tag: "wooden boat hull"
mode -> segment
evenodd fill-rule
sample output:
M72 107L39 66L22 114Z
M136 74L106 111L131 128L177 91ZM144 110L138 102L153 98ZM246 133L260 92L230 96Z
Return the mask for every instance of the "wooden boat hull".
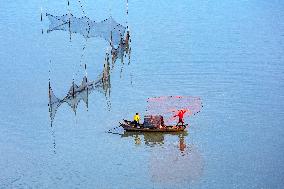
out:
M120 125L125 131L138 132L179 132L184 131L187 125L177 126L179 127L175 126L168 126L161 128L149 128L139 127L141 128L134 127L134 126L130 121L126 121L125 119L125 123L120 123ZM141 123L140 126L143 126Z

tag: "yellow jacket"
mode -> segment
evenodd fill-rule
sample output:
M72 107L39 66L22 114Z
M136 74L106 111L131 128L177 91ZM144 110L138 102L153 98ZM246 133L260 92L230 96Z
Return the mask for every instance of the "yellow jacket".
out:
M134 121L135 121L139 122L140 118L140 116L139 115L135 115L134 117Z

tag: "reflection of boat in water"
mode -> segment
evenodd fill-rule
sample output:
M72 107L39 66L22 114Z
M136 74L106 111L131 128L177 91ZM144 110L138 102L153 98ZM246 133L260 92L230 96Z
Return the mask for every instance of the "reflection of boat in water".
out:
M181 151L180 146L178 150L175 145L170 144L166 145L166 144L161 147L151 151L149 162L149 172L151 176L151 180L156 183L159 183L163 185L163 188L186 188L193 183L198 181L202 175L204 167L204 163L203 158L197 147L193 144L189 144Z
M129 132L125 131L121 136L126 138L131 137L134 141L135 145L139 146L143 144L149 147L151 147L150 154L148 161L147 161L149 173L151 176L151 181L155 183L160 183L165 188L170 188L174 187L179 188L182 186L187 186L199 180L203 172L204 166L203 158L198 149L194 144L185 142L188 135L188 131L176 132L171 132L167 133L161 132ZM181 187L186 188L188 187Z
M137 126L136 128L135 125L133 122L126 120L125 119L123 123L120 123L120 125L125 131L140 132L180 132L184 131L187 125L187 124L183 125L175 126L177 125L172 125L160 127L148 127L147 125L143 124L139 124L138 128Z
M158 145L162 145L164 144L165 136L177 136L179 139L179 148L182 152L186 146L184 139L188 134L187 131L175 132L167 132L169 133L161 132L142 132L136 131L130 132L124 131L124 133L120 136L123 137L133 137L134 139L135 144L141 144L141 139L143 136L145 145L152 147L153 146Z

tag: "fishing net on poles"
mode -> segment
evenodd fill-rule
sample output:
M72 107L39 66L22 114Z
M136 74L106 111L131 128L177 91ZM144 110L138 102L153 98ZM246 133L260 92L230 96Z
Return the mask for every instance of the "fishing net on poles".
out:
M129 29L126 32L126 27L118 23L111 17L100 22L96 22L91 20L86 16L78 18L72 15L71 13L60 16L55 16L47 13L46 15L48 18L50 23L47 32L49 33L57 30L66 31L70 33L70 40L71 38L71 33L78 33L84 36L85 38L98 37L102 38L109 42L111 48L109 54L111 57L112 65L112 69L117 59L120 59L122 64L124 63L124 57L128 56L128 64L130 64L130 54L131 50L130 43L131 42ZM122 66L121 70L122 72L123 65ZM85 46L83 49L84 50Z
M98 77L95 83L94 84L95 89L100 92L104 94L106 95L104 96L110 95L110 90L111 86L110 79L110 63L107 61L104 65L104 67L102 72Z
M85 76L84 76L80 86L78 85L73 81L71 86L65 97L63 99L57 98L54 94L49 81L49 110L51 122L52 125L53 120L54 120L57 109L62 105L60 104L66 103L71 107L75 114L76 114L77 109L78 105L82 100L86 105L88 109L88 98L89 94L95 90L102 93L107 97L110 93L110 66L109 62L105 62L103 70L102 72L95 81L88 81L87 77Z
M57 98L54 94L49 81L49 104L48 102L50 117L51 121L51 125L55 117L56 112L58 108L61 104L62 103L60 99Z
M148 98L147 101L146 116L163 116L164 120L163 120L166 125L171 125L176 124L178 120L178 116L176 116L180 110L185 110L186 112L184 115L185 122L191 116L196 114L199 113L202 107L202 102L200 98L199 97L185 96L160 96L162 97L158 97Z
M124 62L123 59L124 56L128 55L129 60L130 62L130 52L131 54L130 41L131 43L129 31L127 31L125 39L121 38L119 43L117 47L113 47L115 46L112 44L111 45L111 54L113 67L117 59L120 59L122 63Z
M126 29L126 27L116 22L111 16L103 21L99 22L92 21L92 20L85 16L79 18L74 16L70 13L71 14L66 14L61 16L57 16L50 14L47 13L46 15L48 18L50 23L49 27L50 28L46 31L49 32L57 30L67 31L71 33L78 33L84 36L85 38L98 37L102 38L109 42L111 42L115 45L118 45L123 37Z
M54 31L65 31L69 33L71 42L71 33L77 33L83 36L87 40L88 38L95 37L101 38L109 42L110 48L107 53L107 57L102 72L98 75L97 79L92 81L88 81L87 77L85 76L82 81L81 85L77 85L73 80L72 84L68 92L64 98L57 98L54 94L49 81L49 108L51 123L53 122L57 110L61 104L66 103L72 108L75 114L79 103L83 101L86 105L88 109L88 98L89 94L93 91L97 91L104 94L107 100L110 95L111 84L110 83L110 65L109 61L111 56L112 69L117 59L121 60L122 64L124 64L123 59L127 54L130 64L130 50L131 52L130 43L131 42L127 20L126 23L127 27L124 26L115 21L113 17L110 17L102 21L98 22L92 20L86 16L80 17L76 17L71 13L69 8L70 4L69 0L67 1L69 14L59 15L54 15L46 13L46 17L48 18L49 22L49 26L47 33ZM86 15L80 0L78 0L81 7L83 15ZM127 1L126 7L127 9L127 16L128 14L128 0ZM41 21L43 21L43 17L41 12ZM85 65L85 72L86 70L86 63ZM86 48L84 46L83 50ZM81 58L84 56L82 54ZM126 29L127 31L125 35ZM42 33L43 35L43 28Z

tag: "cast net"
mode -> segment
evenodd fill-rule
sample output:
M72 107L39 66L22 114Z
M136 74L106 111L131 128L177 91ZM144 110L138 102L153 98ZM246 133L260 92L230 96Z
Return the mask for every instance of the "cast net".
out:
M199 97L185 96L160 96L162 97L158 97L148 98L147 100L146 117L153 116L163 116L164 121L165 125L175 125L178 121L178 116L176 116L180 110L185 110L186 112L184 115L185 122L187 123L189 117L198 113L199 113L202 107L202 102L200 98Z

